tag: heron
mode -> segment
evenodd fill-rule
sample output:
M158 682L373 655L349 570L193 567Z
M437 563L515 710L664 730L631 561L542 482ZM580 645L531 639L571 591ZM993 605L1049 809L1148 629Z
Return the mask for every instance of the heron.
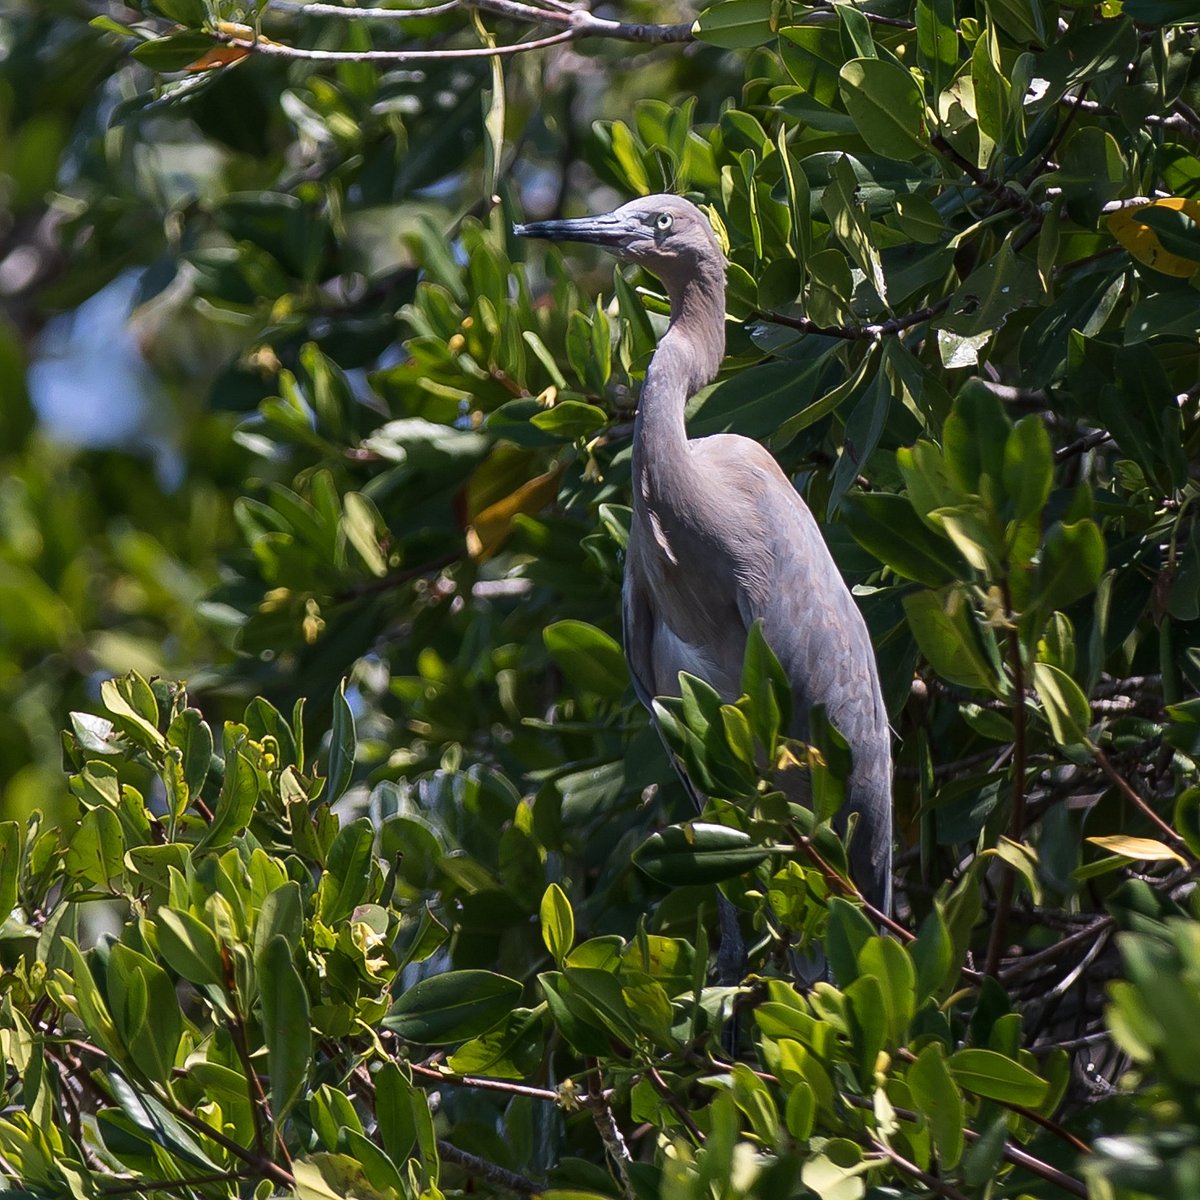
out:
M724 355L726 260L709 221L701 210L682 197L662 194L638 198L606 214L516 225L518 236L597 244L621 260L643 266L663 281L671 304L669 322L648 365L634 424L632 457L633 509L622 591L624 648L637 698L653 713L653 697L680 695L679 673L684 671L709 683L728 703L738 699L747 635L756 620L786 674L793 697L791 736L808 740L811 709L819 703L850 746L852 761L839 827L844 831L849 813L858 814L849 853L851 876L867 900L884 915L891 913L892 773L889 725L868 627L831 556L811 511L771 454L754 439L727 433L689 440L684 409L691 396L715 378ZM688 790L697 795L677 761Z

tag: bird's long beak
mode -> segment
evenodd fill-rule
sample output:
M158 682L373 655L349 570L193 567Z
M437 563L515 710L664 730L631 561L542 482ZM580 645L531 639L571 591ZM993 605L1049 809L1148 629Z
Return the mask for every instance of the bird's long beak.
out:
M539 238L556 241L570 241L596 244L611 248L618 248L627 244L630 239L646 232L641 225L613 213L570 219L539 221L512 226L514 234L525 237Z

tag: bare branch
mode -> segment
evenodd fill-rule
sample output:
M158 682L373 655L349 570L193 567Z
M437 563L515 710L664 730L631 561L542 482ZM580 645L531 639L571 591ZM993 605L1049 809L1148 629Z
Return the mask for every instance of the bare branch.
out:
M574 30L565 30L555 34L525 42L491 47L476 47L440 50L396 50L332 51L297 47L222 30L213 36L220 42L266 56L297 60L346 63L359 62L382 62L397 64L426 61L448 61L509 56L574 40L581 35Z
M320 2L307 3L302 0L270 0L270 9L302 15L312 15L359 19L382 19L399 20L432 17L462 8L460 0L451 0L430 6L407 9L370 7L359 8Z
M473 1175L518 1195L531 1196L538 1195L546 1190L546 1183L540 1183L457 1147L443 1139L437 1139L438 1153L443 1161L452 1163Z

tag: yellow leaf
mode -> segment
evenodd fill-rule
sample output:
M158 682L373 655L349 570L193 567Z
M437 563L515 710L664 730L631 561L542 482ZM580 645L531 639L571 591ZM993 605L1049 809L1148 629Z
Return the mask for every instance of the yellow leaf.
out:
M514 517L519 514L530 514L538 512L557 497L561 470L555 469L525 482L508 495L485 508L477 514L467 530L467 549L472 558L478 561L488 558L500 548L510 535Z
M1157 861L1174 860L1186 866L1186 861L1182 856L1162 842L1152 839L1120 835L1111 835L1098 837L1087 837L1087 841L1103 849L1135 861Z
M1108 226L1115 238L1139 261L1162 273L1175 277L1190 278L1200 269L1200 242L1197 246L1197 258L1190 258L1168 249L1154 228L1143 218L1152 211L1180 213L1200 226L1200 202L1182 197L1167 197L1120 210L1108 216Z

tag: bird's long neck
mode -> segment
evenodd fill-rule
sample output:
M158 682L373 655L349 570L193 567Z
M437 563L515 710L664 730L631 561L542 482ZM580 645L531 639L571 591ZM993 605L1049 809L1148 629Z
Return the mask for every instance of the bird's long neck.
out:
M725 351L724 295L725 291L724 260L704 265L684 281L666 280L671 301L671 321L648 367L635 423L633 459L637 493L645 500L647 487L653 485L655 477L668 488L676 471L686 468L687 438L684 417L686 402L694 392L714 379Z

